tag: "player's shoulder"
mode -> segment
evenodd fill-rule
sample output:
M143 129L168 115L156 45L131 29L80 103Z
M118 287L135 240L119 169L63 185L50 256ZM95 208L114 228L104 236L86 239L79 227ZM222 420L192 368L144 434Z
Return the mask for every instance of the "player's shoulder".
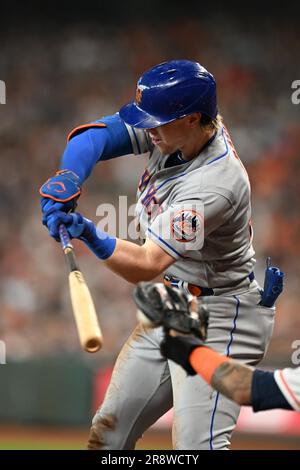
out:
M203 173L205 173L205 180L209 182L214 181L222 182L227 185L233 186L235 183L240 184L249 184L249 178L246 170L241 160L233 143L230 135L225 125L222 125L218 131L214 144L211 149L211 152L208 159L203 167Z
M222 171L226 166L229 170L231 166L240 166L241 161L232 140L228 130L225 125L222 124L217 131L214 140L208 149L208 158L205 164L206 170L214 169Z
M230 200L232 204L236 204L242 199L247 202L250 196L250 188L249 179L246 171L241 162L235 154L233 149L229 142L225 127L220 127L212 144L203 157L204 161L202 164L195 161L188 176L183 178L181 184L181 191L188 189L196 193L213 193L225 197Z

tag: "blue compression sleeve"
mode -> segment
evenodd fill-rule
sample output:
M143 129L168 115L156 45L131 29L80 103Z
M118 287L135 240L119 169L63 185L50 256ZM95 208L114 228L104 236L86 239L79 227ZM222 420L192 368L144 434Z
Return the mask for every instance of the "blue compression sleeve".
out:
M103 122L108 126L101 128L99 127L87 129L83 129L81 133L75 135L69 142L63 155L60 167L61 170L66 169L71 170L79 176L81 185L87 179L97 162L101 160L106 160L128 154L132 153L132 146L129 134L125 125L118 114L112 116L108 116L96 122Z
M274 374L273 372L256 369L253 374L252 385L252 407L255 412L265 410L278 408L287 409L292 409L292 408L282 393L277 384L274 378Z
M72 226L68 228L72 236L78 237L78 229L81 234L79 238L84 241L91 251L100 259L105 260L110 257L113 253L115 249L116 245L116 238L110 236L105 232L97 228L91 220L83 218L81 214L72 214L73 222Z

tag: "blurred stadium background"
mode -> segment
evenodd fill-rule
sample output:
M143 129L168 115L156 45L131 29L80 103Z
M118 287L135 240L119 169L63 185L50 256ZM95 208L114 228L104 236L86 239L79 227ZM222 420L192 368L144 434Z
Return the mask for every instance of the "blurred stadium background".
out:
M279 301L274 335L263 364L266 368L289 366L295 346L300 347L300 219L299 215L300 177L300 106L292 103L292 81L300 79L299 46L300 42L299 19L300 8L295 1L280 7L274 4L271 13L266 5L255 6L255 1L244 13L237 2L215 2L210 6L191 1L178 4L153 0L146 4L134 0L113 6L100 0L77 9L72 2L23 2L16 6L1 1L0 56L0 79L6 82L6 105L0 105L0 202L1 214L0 237L0 339L6 343L6 364L0 365L0 448L84 448L91 417L102 399L115 358L135 323L135 309L131 296L132 286L108 271L80 244L76 245L80 263L100 313L105 342L103 350L92 357L80 350L70 306L65 265L59 246L49 238L40 221L38 187L57 169L68 132L75 126L114 112L134 95L136 79L143 71L156 63L174 58L198 60L215 75L218 85L219 107L252 182L254 238L257 260L256 277L263 282L266 255L286 273L285 291ZM233 442L233 449L300 448L300 414L276 410L254 415L246 407L242 411ZM97 222L96 208L103 202L118 204L118 195L128 195L130 203L134 203L137 182L145 163L145 157L123 157L115 161L100 163L86 185L78 206L83 213ZM170 414L162 419L141 441L139 448L170 448Z

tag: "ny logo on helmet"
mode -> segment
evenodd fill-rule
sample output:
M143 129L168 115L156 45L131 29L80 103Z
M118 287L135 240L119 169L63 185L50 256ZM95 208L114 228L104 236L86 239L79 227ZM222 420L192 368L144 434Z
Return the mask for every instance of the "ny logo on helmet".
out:
M135 101L138 106L141 102L142 98L142 94L143 90L138 85L136 89Z

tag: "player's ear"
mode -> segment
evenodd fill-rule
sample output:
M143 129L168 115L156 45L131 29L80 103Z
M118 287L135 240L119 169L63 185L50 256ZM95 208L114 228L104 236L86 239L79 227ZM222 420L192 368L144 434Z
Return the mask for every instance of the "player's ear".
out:
M192 113L192 114L188 116L188 120L190 127L195 128L200 126L201 114L202 113Z

